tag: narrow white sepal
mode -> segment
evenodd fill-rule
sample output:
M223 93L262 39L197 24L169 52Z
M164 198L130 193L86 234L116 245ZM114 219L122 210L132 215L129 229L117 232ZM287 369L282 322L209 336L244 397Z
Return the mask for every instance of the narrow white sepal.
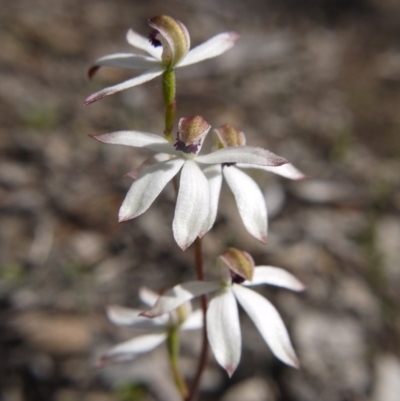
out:
M259 294L250 289L234 284L233 291L238 301L249 316L259 331L261 335L270 348L274 355L283 362L298 369L299 363L289 337L288 333L282 320L279 314L273 305L266 299Z
M160 295L146 287L144 286L139 288L139 298L141 302L150 307L154 306L156 302Z
M217 35L211 38L205 42L197 46L190 50L180 63L178 63L177 67L187 66L204 60L218 56L222 54L234 46L235 42L239 37L239 35L233 32L226 32Z
M151 319L141 316L142 310L138 310L114 305L109 305L106 309L107 316L110 322L119 326L127 326L133 328L153 330L160 328L163 330L168 320L168 316L161 316L155 319Z
M154 47L150 42L148 37L145 37L137 33L131 29L129 29L126 35L126 39L129 44L137 49L143 50L152 56L160 62L162 53L162 47Z
M150 334L136 337L132 339L125 342L121 343L116 346L112 348L104 355L103 359L113 358L114 357L123 354L129 354L133 357L150 351L155 348L164 341L168 338L166 333L161 333L159 334Z
M221 189L222 179L221 165L217 164L206 167L203 171L208 181L210 193L210 211L208 216L204 224L199 236L201 237L211 229L215 222L217 213L220 194Z
M116 53L101 57L95 61L94 66L104 66L125 68L132 69L145 69L147 70L159 66L160 62L157 60L151 57L129 53Z
M209 191L208 182L204 174L196 163L192 160L187 160L182 168L178 195L176 205L175 213L173 221L173 231L174 237L178 245L184 250L190 246L199 235L206 219L209 215L210 205Z
M233 166L223 168L223 174L235 198L239 213L246 228L249 233L265 244L267 236L267 210L263 194L255 181L249 176Z
M211 348L217 361L227 372L230 377L235 371L240 360L241 352L241 335L237 303L232 291L231 287L226 287L212 297L207 310L207 333Z
M119 211L119 221L125 221L136 217L143 213L148 209L165 186L178 172L185 161L181 159L173 159L155 164L143 169L140 175L130 188L123 202Z
M263 170L269 172L271 172L289 179L296 180L300 180L305 178L305 175L299 170L290 163L287 163L280 166L274 166L270 167L255 165L251 165L242 163L238 163L236 167L245 168L253 168Z
M158 152L172 154L177 154L177 153L171 144L164 138L158 135L150 133L135 131L117 131L115 132L93 136L93 138L103 143L109 144L113 144L122 145L140 148L146 148Z
M287 271L281 268L269 266L256 266L254 270L253 277L252 281L246 281L241 285L249 286L253 286L263 284L267 284L276 286L284 288L295 291L303 291L305 288L304 284L300 282L297 278Z
M153 318L169 312L175 309L184 303L198 296L218 290L220 287L220 283L216 282L192 281L175 286L160 297L157 301L154 307L141 314L144 316Z
M211 153L205 155L197 156L196 161L199 163L211 164L232 163L241 163L264 166L280 166L289 162L287 160L263 148L247 146L239 146L237 147L233 147L223 148Z
M150 70L146 71L142 74L133 78L116 85L105 88L91 95L85 100L84 104L87 105L107 96L114 94L121 91L141 84L149 81L153 79L162 74L164 70L160 67Z
M203 311L200 309L198 309L190 313L188 317L185 321L181 326L181 330L194 330L199 329L203 327Z

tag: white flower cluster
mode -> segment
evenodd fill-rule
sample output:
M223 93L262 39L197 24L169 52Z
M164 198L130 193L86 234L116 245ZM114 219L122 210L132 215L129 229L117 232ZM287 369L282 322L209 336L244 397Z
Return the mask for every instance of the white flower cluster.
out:
M159 135L140 131L118 131L93 137L100 142L148 149L155 152L155 161L146 163L134 176L134 180L119 210L119 221L130 220L144 213L168 183L179 174L176 205L172 227L175 240L181 249L185 250L197 239L206 234L212 227L216 218L223 177L234 195L240 216L247 231L261 242L265 242L267 235L267 210L263 194L257 184L245 171L250 168L261 169L295 180L301 179L305 176L285 159L265 149L246 145L245 135L230 125L225 125L214 130L217 142L216 149L204 154L200 153L205 138L211 127L200 115L180 119L175 143ZM269 301L248 287L266 284L282 287L294 291L302 291L305 287L294 276L280 268L269 266L255 266L250 254L230 247L218 259L221 275L218 281L193 281L177 285L160 297L146 288L140 291L140 298L151 308L146 311L134 310L113 306L108 309L108 317L114 324L138 328L150 332L114 347L102 358L102 362L112 361L130 358L150 350L166 340L171 328L187 330L202 328L201 310L191 313L190 301L197 296L211 295L206 317L208 339L217 361L231 376L239 363L241 352L241 336L237 302L245 310L276 357L289 365L297 367L298 361L283 322L276 310ZM134 48L144 51L147 55L128 53L111 54L98 59L89 70L90 77L101 67L108 66L146 70L142 74L119 84L104 89L88 97L84 104L89 104L104 97L146 82L176 68L187 66L224 53L234 45L238 35L232 32L222 33L190 50L190 37L186 28L181 22L166 16L157 16L148 21L152 29L148 39L131 30L127 33L127 40Z

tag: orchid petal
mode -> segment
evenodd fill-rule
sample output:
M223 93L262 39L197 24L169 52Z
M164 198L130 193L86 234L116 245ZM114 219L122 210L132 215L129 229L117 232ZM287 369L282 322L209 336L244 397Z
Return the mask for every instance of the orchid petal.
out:
M154 307L142 313L142 316L150 317L151 318L167 313L175 309L184 303L198 296L218 290L221 286L219 282L193 281L177 285L162 295L157 301Z
M210 301L207 312L207 333L209 342L212 350L217 361L227 372L231 377L240 360L241 352L241 335L238 310L236 300L230 287L227 287L217 293Z
M289 179L296 180L300 180L305 178L306 176L299 170L290 163L287 163L280 166L275 166L269 167L256 165L252 165L239 163L238 162L237 167L244 168L253 168L271 172Z
M161 67L149 70L140 75L128 80L116 85L105 88L95 93L90 96L85 100L84 105L87 105L92 103L107 96L114 94L121 91L141 84L149 81L155 78L163 73L163 69Z
M172 159L167 161L158 163L148 167L143 170L137 180L131 186L123 202L119 211L119 221L125 221L136 217L142 214L148 209L165 186L178 172L185 161L181 159Z
M93 65L89 70L88 74L90 78L100 67L104 66L125 68L134 69L150 69L160 65L159 61L151 57L136 54L128 53L116 53L114 54L106 55L96 60Z
M159 294L153 291L148 288L143 286L139 290L139 298L141 302L150 307L154 306L156 302L159 297Z
M199 236L201 237L207 232L211 229L215 222L217 213L222 181L221 165L216 164L207 167L202 171L206 177L208 181L210 194L210 211L201 232Z
M267 220L267 211L265 201L262 193L255 181L250 177L235 167L232 166L223 168L223 173L226 180L235 197L239 213L246 228L249 233L262 242L266 243L268 221Z
M151 351L168 338L166 333L160 333L158 334L152 334L141 336L139 336L125 342L121 343L116 346L112 348L104 355L102 359L103 361L112 358L117 357L123 354L128 354L132 357Z
M300 282L297 278L285 270L281 268L269 266L257 266L254 270L252 281L246 281L241 285L249 286L253 286L263 284L267 284L276 286L284 288L295 291L303 291L305 288L304 284Z
M181 330L194 330L199 329L203 327L203 312L200 308L191 313L185 321L181 326Z
M128 326L132 328L147 329L153 330L159 328L164 330L165 326L168 321L168 317L167 315L152 319L140 316L141 310L132 309L114 305L112 305L107 307L106 311L108 319L114 324L121 326Z
M126 35L126 39L129 44L134 47L138 49L142 50L146 52L158 60L161 61L162 48L160 47L154 47L150 42L148 37L145 37L137 33L131 29L129 29Z
M184 250L192 244L199 235L206 219L209 214L210 206L209 189L207 179L196 163L192 160L187 160L184 165L181 173L180 184L173 223L173 231L174 237L178 245Z
M240 36L234 32L226 32L217 35L211 38L205 42L193 48L189 52L177 66L180 67L189 65L211 58L218 56L222 54L228 50L233 47L236 41Z
M211 164L222 163L242 163L266 166L280 166L288 163L288 161L263 148L247 146L240 146L238 147L233 147L223 148L211 153L201 156L197 156L196 161L199 163Z
M285 363L293 367L299 367L299 363L289 337L288 333L282 320L279 314L273 305L266 299L259 294L245 287L235 284L233 284L233 291L238 301L249 316L259 331L264 340L269 346L276 357Z
M130 146L140 148L145 148L150 149L157 152L161 152L171 154L177 154L177 153L171 144L164 138L158 135L144 132L134 131L119 131L115 132L93 136L93 138L103 143Z

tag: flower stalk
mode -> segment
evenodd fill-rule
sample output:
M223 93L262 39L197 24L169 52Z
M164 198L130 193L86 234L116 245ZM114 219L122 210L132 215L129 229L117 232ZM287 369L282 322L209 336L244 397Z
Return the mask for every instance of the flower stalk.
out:
M173 69L169 70L169 69L163 72L163 91L165 114L165 126L164 133L165 137L169 142L173 142L172 134L176 113L176 85L175 72Z
M180 373L178 364L179 348L179 333L176 327L172 327L168 332L167 342L167 346L169 358L169 362L176 386L182 397L184 400L188 395L188 390L185 381Z
M202 295L200 299L203 316L202 343L202 347L198 365L195 377L191 386L189 395L186 401L191 401L195 400L197 396L201 378L207 363L208 355L207 321L206 317L207 309L207 299L206 295ZM195 262L196 274L199 281L204 281L204 271L203 262L202 245L202 241L199 236L194 242L195 250Z

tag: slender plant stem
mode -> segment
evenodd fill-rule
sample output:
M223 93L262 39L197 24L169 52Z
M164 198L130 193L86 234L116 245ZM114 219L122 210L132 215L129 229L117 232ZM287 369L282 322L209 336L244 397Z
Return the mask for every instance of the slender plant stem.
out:
M197 370L196 374L190 389L189 395L186 399L186 401L193 401L197 398L201 377L203 373L206 366L208 355L207 325L206 319L207 305L207 298L204 294L201 298L201 305L203 313L203 320L202 343L202 348ZM204 279L204 269L203 264L202 245L201 238L198 237L194 242L195 248L195 262L196 272L198 280L203 281Z
M171 328L168 334L167 343L170 364L176 385L184 400L188 395L188 390L185 382L183 378L180 373L178 365L179 347L179 334L177 328Z
M170 142L172 142L172 132L175 120L176 112L176 87L175 70L166 70L163 74L163 89L165 112L165 127L164 134L166 139Z

